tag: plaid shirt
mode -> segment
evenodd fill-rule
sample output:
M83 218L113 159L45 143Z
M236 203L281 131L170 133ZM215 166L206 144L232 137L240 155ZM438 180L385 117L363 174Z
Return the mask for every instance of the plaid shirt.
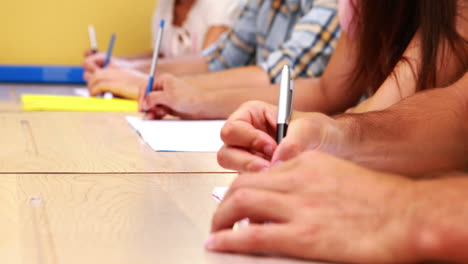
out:
M255 64L263 68L268 74L273 83L279 82L282 68L286 63L290 66L294 77L316 77L322 74L333 52L340 34L340 29L337 11L337 0L248 0L237 22L233 25L231 30L221 36L218 42L207 48L203 53L209 63L210 70L215 71Z

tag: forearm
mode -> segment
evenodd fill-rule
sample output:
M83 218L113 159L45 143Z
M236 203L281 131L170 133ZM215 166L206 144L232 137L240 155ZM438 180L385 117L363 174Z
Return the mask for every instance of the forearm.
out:
M247 66L245 67L241 67L215 72L205 74L191 75L182 77L183 80L189 83L193 86L208 91L231 90L239 91L242 89L248 90L265 89L271 84L268 76L262 68L258 66Z
M202 55L193 55L191 56L186 56L177 58L167 59L159 59L156 70L156 73L159 74L168 73L176 76L194 74L205 73L209 72L208 64ZM131 62L134 68L140 71L148 74L151 68L152 58L142 59Z
M237 69L203 75L187 76L182 78L192 86L202 90L205 95L204 105L205 113L202 115L206 118L226 118L236 110L239 106L248 101L255 100L260 100L275 104L277 103L278 94L277 90L272 91L270 88L270 81L267 75L262 68L256 66L244 67Z
M319 112L329 114L334 114L343 112L350 107L357 103L362 94L359 90L355 90L347 92L343 91L338 97L330 93L329 88L323 80L319 78L308 78L306 79L298 79L295 81L294 102L294 109L298 111L311 112ZM272 85L272 91L278 91L278 85Z
M416 182L412 199L408 201L407 218L409 223L408 228L408 239L411 245L415 245L413 254L419 256L418 261L442 261L454 263L468 263L468 228L466 225L468 218L468 198L466 194L468 187L468 174L465 174L436 179Z
M131 61L142 60L147 59L151 59L153 52L151 51L148 52L135 55L120 56L119 58L125 59Z
M468 136L468 109L467 104L468 100L467 83L468 78L466 77L456 84L448 88L437 89L415 95L384 111L359 114L338 116L337 120L344 132L344 139L337 151L338 155L363 165L376 169L416 176L443 171L457 169L466 170L468 166Z
M193 74L207 73L210 71L206 59L200 54L196 55L186 56L176 58L168 59L163 59L159 61L157 66L157 70L156 70L158 74L165 73L169 73L176 76L186 75ZM149 72L149 66L148 69Z
M279 84L270 84L270 80L262 68L256 66L252 66L204 75L187 76L182 78L193 86L205 90L209 94L206 105L207 113L204 114L216 115L207 118L225 118L235 111L239 106L248 101L257 100L276 105L278 102L279 88ZM325 88L319 79L300 79L295 81L294 109L298 111L311 112L315 112L334 113L342 111L357 101L359 97L356 93L354 97L350 95L339 98L330 98L324 90Z

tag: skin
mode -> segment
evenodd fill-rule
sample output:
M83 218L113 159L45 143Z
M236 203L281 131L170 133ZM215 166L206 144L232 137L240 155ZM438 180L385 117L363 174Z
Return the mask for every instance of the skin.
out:
M247 103L229 118L221 133L224 145L218 153L218 161L223 167L243 172L264 170L279 162L288 160L307 150L317 150L329 153L367 167L380 170L417 177L440 171L468 169L468 156L465 151L468 147L468 123L466 118L468 114L468 73L457 82L446 88L435 89L414 95L383 111L358 114L345 114L333 117L318 113L294 113L287 135L278 147L275 141L277 107L260 102Z
M465 193L468 186L468 175L446 175L436 179L417 181L405 177L369 170L320 152L308 151L266 172L254 174L241 174L234 181L224 199L213 216L211 234L204 245L208 250L240 253L271 254L307 259L344 263L419 263L425 261L441 261L463 263L468 262L468 230L465 223L468 216L468 198ZM234 231L232 227L238 221L249 217L251 224Z
M333 56L324 73L320 78L302 79L296 80L295 89L294 108L299 111L316 112L331 114L347 111L351 113L360 113L385 109L406 98L416 93L417 76L420 66L421 39L419 33L415 36L405 52L403 57L407 59L398 63L393 72L382 84L374 95L356 107L350 109L359 99L364 92L364 87L353 87L349 80L358 59L356 49L357 41L343 32ZM277 100L279 88L278 84L271 84L267 75L260 66L249 66L212 73L200 74L193 76L177 76L182 71L191 69L193 65L198 65L200 69L205 70L207 66L200 61L187 67L180 66L175 75L159 77L177 79L166 86L154 88L156 95L140 99L141 108L150 112L160 106L169 109L165 112L181 113L181 117L188 116L192 119L203 119L226 118L244 103L250 100L260 100L274 105ZM446 87L460 78L467 69L457 59L458 55L444 45L440 45L442 55L438 64L437 81L434 87L426 88ZM462 37L468 38L466 31L468 20L460 19L458 30ZM181 96L172 97L170 101L160 99L166 91L172 94L177 93ZM173 64L167 64L161 67L167 73L171 73L172 68L178 68ZM150 117L159 119L165 116L154 113ZM200 107L206 107L206 111L199 112Z
M184 90L195 91L186 95L190 100L180 97L174 98L170 105L166 105L150 96L146 98L146 102L140 102L142 109L151 111L155 106L162 105L170 108L174 105L181 105L174 100L187 101L191 103L183 106L188 113L199 119L226 118L241 105L250 100L259 100L271 103L276 103L278 96L279 85L271 83L267 74L260 66L245 66L218 72L179 77L184 82L172 82L179 84L171 87L154 87L155 92L159 93L167 91L181 90L179 94L186 94ZM356 103L363 91L350 87L347 76L351 73L356 59L353 48L354 42L347 37L346 33L343 33L338 43L334 54L322 78L298 80L295 86L295 109L303 111L338 112L345 110ZM196 113L199 107L209 108L204 114ZM171 78L178 79L178 77L165 75L159 78ZM176 113L180 109L171 109ZM155 117L162 118L160 115Z
M276 103L279 88L277 84L271 84L269 78L262 68L257 66L240 67L210 74L207 61L199 55L171 60L162 60L158 65L158 78L163 79L155 82L163 85L155 85L153 89L155 94L140 100L140 108L150 113L148 117L158 119L162 118L168 113L179 114L180 118L199 119L223 119L228 117L241 105L250 100L260 100L271 104ZM349 108L355 105L364 92L364 87L352 87L349 77L352 73L358 59L356 52L357 41L343 32L333 56L322 78L300 79L296 80L294 108L299 111L313 111L331 114L347 111L351 113L359 113L384 109L409 96L416 93L416 77L414 73L419 69L420 38L419 33L415 36L404 55L408 60L402 60L396 67L393 72L371 98L354 108ZM454 59L460 55L444 49L445 45L440 45L442 54L439 65L436 87L444 87L455 81L467 70ZM467 20L459 16L457 29L461 36L467 38ZM85 64L85 68L94 68L92 61ZM146 85L139 85L140 94L146 89ZM461 10L465 10L466 6L460 5ZM130 85L134 89L138 85ZM203 106L206 110L200 111Z
M421 68L421 60L420 56L421 50L421 37L419 32L418 32L402 56L407 59L399 62L390 76L385 81L375 94L354 108L348 109L347 112L352 113L360 113L385 109L417 92L417 86L418 78L417 74ZM463 76L466 71L466 66L462 65L459 59L460 54L455 52L448 48L449 44L445 42L440 45L440 51L442 55L439 56L437 66L437 78L435 86L429 88L437 88L446 87ZM458 20L457 30L461 37L468 39L468 24L466 18L459 17ZM460 4L460 12L468 12L467 8L464 4ZM468 44L464 45L466 54L468 54Z
M83 76L88 85L88 88L91 96L96 96L104 93L108 91L107 87L113 87L112 93L117 96L124 98L127 98L135 100L139 98L139 86L143 86L148 83L148 76L136 70L116 66L116 62L113 61L104 69L97 67L91 71L90 70L86 70Z
M148 76L140 72L148 73L150 69L152 58L152 52L140 55L117 58L112 58L111 61L115 67L101 68L104 63L106 54L102 52L94 54L87 50L83 64L85 71L84 79L87 81L90 94L100 94L104 92L111 92L116 95L126 98L137 100L141 88L147 85ZM190 10L196 1L194 0L182 0L175 3L173 24L176 26L182 26L186 19ZM188 68L192 63L194 68L191 72L197 71L194 69L200 69L204 72L208 72L208 66L202 67L198 64L206 64L200 55L192 55L182 58L171 60L172 65L176 63L187 65ZM202 49L204 49L216 42L223 33L230 28L221 25L219 26L213 26L208 29L203 42ZM162 62L158 66L158 71L162 66L166 63ZM177 73L177 67L173 67L173 72ZM93 82L88 82L88 80L93 80ZM101 70L96 73L97 69Z

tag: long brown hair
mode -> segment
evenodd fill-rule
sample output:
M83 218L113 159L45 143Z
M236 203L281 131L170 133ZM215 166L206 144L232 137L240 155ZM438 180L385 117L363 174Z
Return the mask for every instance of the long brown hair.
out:
M369 93L374 93L384 81L393 71L398 62L405 59L403 55L409 44L418 30L421 35L421 66L416 73L414 68L413 70L417 77L417 90L435 87L437 79L437 63L444 49L448 48L459 56L460 62L467 71L468 59L465 48L467 42L457 31L456 25L457 17L463 15L458 13L459 7L456 0L357 0L353 6L355 15L352 21L358 41L358 61L352 77L353 84L358 86L368 88Z

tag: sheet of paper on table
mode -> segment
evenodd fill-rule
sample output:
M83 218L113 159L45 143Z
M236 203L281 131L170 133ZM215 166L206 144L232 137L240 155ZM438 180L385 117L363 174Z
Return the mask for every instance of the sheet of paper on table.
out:
M89 90L86 88L75 88L74 87L73 92L75 95L87 98L91 97L90 96ZM112 99L114 98L113 94L109 92L105 92L102 96L97 96L97 98Z
M200 121L163 120L143 120L143 118L127 116L126 119L130 125L142 138L150 147L156 151L192 152L215 152L219 150L223 144L220 135L221 129L225 122L224 120Z
M228 190L228 187L215 187L212 192L212 196L217 202L221 202L224 198L225 195Z

